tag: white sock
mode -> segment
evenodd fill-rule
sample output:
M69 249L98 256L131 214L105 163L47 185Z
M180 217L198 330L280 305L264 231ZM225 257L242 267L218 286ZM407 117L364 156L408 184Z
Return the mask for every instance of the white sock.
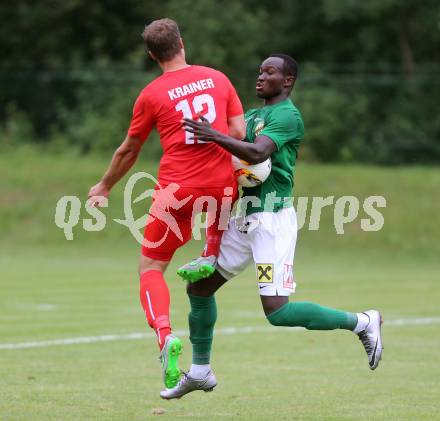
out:
M364 313L356 313L358 320L358 322L353 332L357 334L366 329L370 321L370 319L368 315Z
M206 377L209 372L210 372L211 368L210 364L196 365L198 364L192 364L190 368L189 373L190 377L197 379L202 379Z

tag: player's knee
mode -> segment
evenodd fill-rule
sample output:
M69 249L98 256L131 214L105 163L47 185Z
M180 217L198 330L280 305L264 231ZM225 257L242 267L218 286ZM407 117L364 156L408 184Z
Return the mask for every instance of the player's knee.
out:
M188 283L187 282L186 290L188 295L199 295L199 292L196 284Z
M188 296L189 295L193 295L195 296L208 297L214 294L210 291L203 282L198 282L194 283L188 283L186 288Z
M263 307L264 312L267 318L270 314L271 315L283 307L288 303L288 297L286 296L281 296L275 295L277 296L260 296Z
M272 315L267 315L266 318L269 323L274 326L283 326L282 322L278 318L274 318L270 316Z
M276 307L270 312L266 312L266 317L269 323L274 326L287 326L290 324L286 323L288 316L286 313L288 311L287 309L288 305L281 305L280 307Z
M166 269L169 263L168 261L163 261L157 260L141 255L138 265L138 273L140 277L143 273L150 271L159 271L163 273Z

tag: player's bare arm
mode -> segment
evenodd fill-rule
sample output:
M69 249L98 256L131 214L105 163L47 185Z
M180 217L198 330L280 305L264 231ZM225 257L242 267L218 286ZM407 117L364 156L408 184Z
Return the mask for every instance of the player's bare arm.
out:
M202 116L199 117L201 121L197 121L185 118L183 121L183 126L185 130L191 133L200 140L207 141L211 141L216 143L239 158L253 164L261 163L271 156L271 155L276 149L275 143L268 137L263 135L255 138L254 143L244 142L246 141L237 142L237 140L229 136L227 136L211 128L206 119Z
M228 119L228 133L230 137L241 140L245 137L246 133L246 125L243 114L240 114L242 115L232 117Z
M101 206L103 198L107 198L112 188L132 167L136 161L142 147L143 141L136 137L127 136L120 146L118 147L113 155L111 162L105 173L99 182L90 189L88 196L88 201L90 206Z

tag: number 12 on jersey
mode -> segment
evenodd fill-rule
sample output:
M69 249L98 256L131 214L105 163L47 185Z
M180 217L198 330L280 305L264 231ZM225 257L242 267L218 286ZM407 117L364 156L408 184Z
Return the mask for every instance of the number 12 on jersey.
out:
M216 112L214 100L212 96L208 94L203 94L194 97L192 101L192 110L188 100L186 99L181 101L176 105L175 109L183 114L184 118L192 119L195 115L203 111L207 110L203 115L208 121L211 125L215 121L216 117ZM193 134L185 131L185 144L194 144L195 142ZM199 140L197 143L206 143L206 142Z

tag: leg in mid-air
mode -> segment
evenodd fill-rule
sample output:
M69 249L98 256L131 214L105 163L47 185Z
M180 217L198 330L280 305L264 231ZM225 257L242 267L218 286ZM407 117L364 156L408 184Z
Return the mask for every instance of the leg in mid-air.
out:
M217 383L210 366L210 359L214 328L217 315L216 303L214 294L221 286L245 269L252 260L252 252L249 242L249 237L245 232L241 232L237 227L239 223L233 218L222 237L218 260L215 272L210 276L197 282L187 284L187 291L191 309L188 317L190 336L193 351L192 364L188 373L184 373L178 384L174 388L163 390L159 395L165 399L177 399L190 392L197 390L211 391Z
M217 310L215 298L215 293L227 280L216 270L211 276L196 283L187 283L187 292L191 308L188 318L190 335L190 340L192 344L192 363L189 371L183 374L176 386L172 388L168 388L160 392L160 396L165 399L178 399L186 394L196 390L202 390L206 392L212 391L217 384L216 378L210 366L210 359L214 328L217 317Z
M293 265L296 242L296 216L293 207L274 213L264 213L260 218L261 225L251 233L252 239L251 243L253 259L255 264L258 286L264 311L269 322L276 326L301 327L311 330L328 330L339 329L350 330L357 334L363 345L368 357L369 367L373 370L378 366L382 353L381 330L381 314L376 310L354 313L338 310L310 302L289 302L289 296L295 292L296 285ZM225 264L222 259L221 264Z
M288 297L278 296L261 296L262 305L268 320L273 326L304 327L310 330L326 330L341 329L350 330L357 334L363 345L367 354L369 366L372 370L376 369L380 361L383 348L381 338L381 331L382 317L378 310L370 310L358 313L352 313L334 309L310 302L289 302Z
M203 210L204 196L209 194L222 204L225 188L208 189L207 193L204 189L180 188L170 194L165 190L156 192L149 216L146 223L139 270L140 278L140 298L148 323L154 330L158 338L164 383L167 388L175 387L181 376L181 371L178 366L178 360L182 347L181 340L172 334L169 315L170 299L169 291L163 275L176 250L185 244L190 239L198 202ZM218 229L218 215L216 225L212 224L211 232L213 237L208 243L207 251L217 255L222 232ZM172 207L177 202L176 210Z
M160 353L159 359L162 365L162 375L166 388L174 387L182 376L178 365L178 361L182 348L181 340L172 334L170 320L170 293L164 277L164 273L176 250L187 242L191 236L191 203L189 202L183 207L179 209L180 215L171 215L179 221L175 231L171 230L168 223L152 215L159 215L165 212L168 201L161 198L155 200L146 223L142 248L142 252L139 263L140 287L140 299L148 324L156 332ZM178 192L185 198L187 192Z
M152 259L142 255L139 262L140 289L139 292L141 304L147 321L150 327L155 331L160 351L159 359L162 365L162 370L163 380L166 387L172 387L176 385L180 377L181 373L178 364L178 359L181 352L182 346L180 339L172 335L169 316L170 298L169 290L163 275L170 261L161 261Z

